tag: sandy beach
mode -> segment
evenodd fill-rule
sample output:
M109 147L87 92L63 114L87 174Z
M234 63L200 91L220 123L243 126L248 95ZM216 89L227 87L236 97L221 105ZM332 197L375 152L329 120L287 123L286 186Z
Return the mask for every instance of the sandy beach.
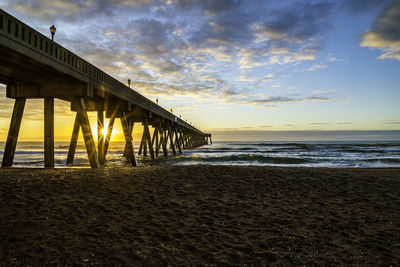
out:
M0 169L0 262L2 266L55 264L60 265L198 265L316 265L376 265L387 264L400 265L400 169L339 169L209 166L184 166L160 167L148 166L135 168L128 167L99 169Z

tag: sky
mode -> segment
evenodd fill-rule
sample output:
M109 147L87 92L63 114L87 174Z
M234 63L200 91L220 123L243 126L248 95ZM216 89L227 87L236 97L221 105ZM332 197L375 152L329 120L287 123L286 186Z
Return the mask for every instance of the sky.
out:
M131 78L132 88L152 100L159 99L159 104L192 123L203 131L222 136L240 132L243 139L247 132L259 134L275 131L327 131L400 130L400 1L372 0L298 1L268 0L93 0L0 0L1 8L49 37L49 27L54 24L57 30L54 40L124 83ZM21 130L21 140L41 140L43 136L43 100L28 100ZM56 101L56 140L70 139L74 114L70 112L68 103ZM14 100L5 98L5 87L0 85L0 139L6 139ZM115 138L122 137L118 124ZM95 118L93 113L91 119L94 126ZM139 127L134 131L139 134Z

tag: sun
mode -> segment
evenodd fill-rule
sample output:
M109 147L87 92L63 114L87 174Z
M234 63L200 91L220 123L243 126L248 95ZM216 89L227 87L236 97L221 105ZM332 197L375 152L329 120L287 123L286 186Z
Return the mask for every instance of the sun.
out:
M102 129L102 133L105 137L106 136L108 128L108 125L107 125Z
M91 124L92 132L92 133L95 139L97 140L97 124L93 124L92 126ZM120 133L120 132L116 126L115 123L113 129L111 136L111 140L112 140L114 136ZM105 139L108 129L108 122L106 122L105 121L104 126L102 130L102 133Z

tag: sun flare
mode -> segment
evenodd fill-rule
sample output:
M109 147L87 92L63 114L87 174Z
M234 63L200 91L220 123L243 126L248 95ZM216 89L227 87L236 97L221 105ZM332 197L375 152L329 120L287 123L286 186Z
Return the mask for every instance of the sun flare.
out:
M102 133L105 137L106 136L108 128L108 125L107 125L102 129Z
M111 136L111 140L113 140L114 137L120 133L120 132L116 126L117 125L114 125ZM91 125L93 135L96 140L97 140L98 136L97 135L97 124L92 124L94 125ZM108 129L108 122L106 122L105 121L104 126L102 130L102 133L105 139Z

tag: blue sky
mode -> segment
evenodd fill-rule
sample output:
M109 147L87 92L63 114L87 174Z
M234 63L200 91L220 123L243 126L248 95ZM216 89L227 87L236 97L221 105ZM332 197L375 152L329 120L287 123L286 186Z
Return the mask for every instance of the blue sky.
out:
M109 1L79 0L16 0L10 1L0 0L0 7L45 34L49 35L48 27L54 24L57 28L55 40L123 82L130 78L133 88L154 101L157 97L160 103L207 132L247 130L260 131L316 130L400 130L400 1L370 0L339 1L209 0L113 0ZM8 128L9 112L0 112L0 123L2 128ZM12 108L12 101L4 99L3 92L0 102L2 109ZM57 108L58 115L73 118L66 107ZM34 112L26 119L33 121L43 119ZM32 104L32 109L41 108L42 104Z

